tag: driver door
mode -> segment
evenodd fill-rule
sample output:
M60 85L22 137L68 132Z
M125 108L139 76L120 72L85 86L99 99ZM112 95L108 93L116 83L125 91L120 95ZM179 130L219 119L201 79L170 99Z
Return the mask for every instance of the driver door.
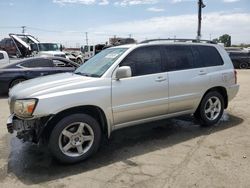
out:
M135 122L142 121L150 118L167 114L168 110L168 76L167 72L162 72L161 57L161 51L160 47L154 46L147 47L142 47L134 50L121 62L119 66L130 66L132 71L132 77L118 80L112 79L112 107L114 122L115 126L125 126L129 124L133 124Z

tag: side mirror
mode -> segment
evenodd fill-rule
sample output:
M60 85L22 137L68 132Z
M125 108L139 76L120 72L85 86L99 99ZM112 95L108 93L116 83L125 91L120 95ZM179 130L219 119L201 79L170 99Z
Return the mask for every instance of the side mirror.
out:
M128 66L122 66L121 68L120 66L116 72L116 79L118 80L123 78L127 78L132 76L132 72L130 67Z

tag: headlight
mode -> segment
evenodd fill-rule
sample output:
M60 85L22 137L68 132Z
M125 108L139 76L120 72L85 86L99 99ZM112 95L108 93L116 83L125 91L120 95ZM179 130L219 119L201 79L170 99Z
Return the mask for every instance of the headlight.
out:
M14 106L14 112L17 116L22 117L32 117L32 115L34 111L38 100L36 99L23 99L21 100L16 100Z

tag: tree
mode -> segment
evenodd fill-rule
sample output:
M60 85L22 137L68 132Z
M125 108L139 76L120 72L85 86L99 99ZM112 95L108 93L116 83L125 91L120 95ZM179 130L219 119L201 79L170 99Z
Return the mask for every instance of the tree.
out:
M224 47L230 47L231 45L231 36L227 34L223 34L225 35L220 36L218 40L218 38L213 39L214 42L218 43L222 43L226 46Z
M222 43L224 43L225 47L230 47L231 45L231 36L227 34L225 34L219 37L219 41Z

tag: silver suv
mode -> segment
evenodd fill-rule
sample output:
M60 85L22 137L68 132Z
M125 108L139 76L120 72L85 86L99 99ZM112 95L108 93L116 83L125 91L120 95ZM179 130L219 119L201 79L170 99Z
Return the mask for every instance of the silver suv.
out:
M235 97L239 89L237 83L236 72L230 59L223 47L212 43L155 41L151 40L140 44L119 46L106 49L89 60L73 73L65 73L33 79L19 84L12 89L9 94L9 102L11 115L6 123L9 133L17 132L17 137L26 141L38 142L41 138L45 139L51 152L58 160L68 163L74 163L85 159L97 151L103 135L109 137L112 131L125 127L148 122L187 114L191 114L200 121L200 125L213 125L219 121L230 100Z

